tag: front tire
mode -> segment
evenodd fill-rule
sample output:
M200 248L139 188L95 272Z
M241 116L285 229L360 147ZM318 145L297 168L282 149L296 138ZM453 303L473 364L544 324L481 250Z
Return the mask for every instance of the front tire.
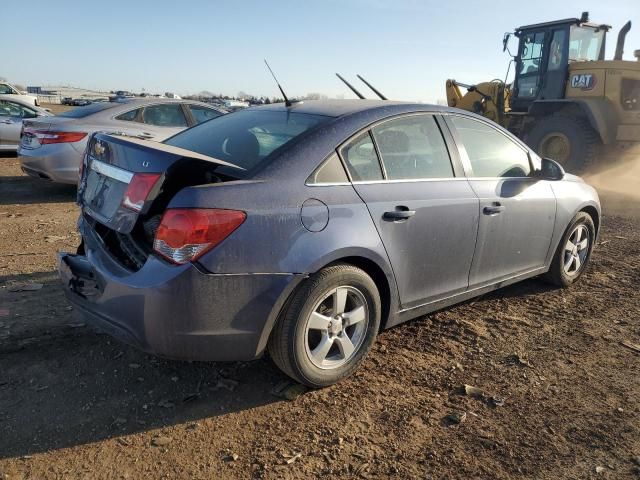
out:
M558 246L549 270L545 276L546 280L555 285L561 287L568 287L574 283L582 276L589 262L593 248L596 234L594 224L590 215L584 212L579 212L574 218L565 232Z
M361 269L351 265L339 264L327 267L309 278L294 294L273 330L268 345L268 350L273 361L282 371L295 380L313 388L325 387L341 381L353 373L366 356L376 338L381 323L381 304L379 292L371 277Z
M595 162L601 142L597 133L585 118L577 116L563 115L556 115L548 117L544 117L537 120L526 138L526 143L542 157L548 157L560 163L567 172L577 174L582 173L586 170Z

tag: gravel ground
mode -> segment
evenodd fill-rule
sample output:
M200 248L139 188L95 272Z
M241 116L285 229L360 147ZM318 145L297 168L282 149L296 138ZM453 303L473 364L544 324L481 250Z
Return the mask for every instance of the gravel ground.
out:
M74 227L77 213L73 190L22 176L16 158L0 157L0 479L310 478L609 479L640 479L640 353L631 347L640 344L640 202L612 197L603 203L624 208L608 212L591 265L580 283L567 290L555 290L536 278L383 332L366 362L351 379L330 388L302 393L266 359L248 363L215 364L170 362L141 353L87 327L67 305L56 277L56 252L74 249L78 242ZM36 291L15 291L36 283Z

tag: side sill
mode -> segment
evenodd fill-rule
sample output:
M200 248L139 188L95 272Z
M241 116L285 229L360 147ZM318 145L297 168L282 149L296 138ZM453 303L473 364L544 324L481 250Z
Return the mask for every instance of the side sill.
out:
M540 267L540 268L509 278L493 284L471 290L449 297L426 304L408 309L400 310L394 318L388 323L387 328L403 323L407 321L430 313L465 301L473 298L501 288L544 273L548 270L548 267Z

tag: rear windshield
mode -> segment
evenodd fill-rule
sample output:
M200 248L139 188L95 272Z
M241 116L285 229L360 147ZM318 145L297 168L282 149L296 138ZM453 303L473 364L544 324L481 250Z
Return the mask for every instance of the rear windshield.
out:
M291 141L305 132L331 119L331 117L282 111L256 110L248 109L219 117L184 131L168 139L165 143L193 151L229 162L241 167L248 171L256 168L275 150Z
M122 104L117 103L112 103L101 102L97 103L93 103L89 105L85 106L77 107L71 110L62 113L56 116L62 117L71 118L83 118L90 115Z

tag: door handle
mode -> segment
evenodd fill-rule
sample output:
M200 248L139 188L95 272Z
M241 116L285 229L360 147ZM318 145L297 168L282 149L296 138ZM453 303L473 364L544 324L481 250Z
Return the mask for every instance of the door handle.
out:
M411 210L405 206L397 206L395 210L391 211L384 212L383 217L384 219L389 220L395 221L402 220L406 220L410 218L416 214L415 210Z
M487 206L486 205L483 209L483 213L486 215L495 215L503 212L506 208L498 202L494 202L494 204Z

